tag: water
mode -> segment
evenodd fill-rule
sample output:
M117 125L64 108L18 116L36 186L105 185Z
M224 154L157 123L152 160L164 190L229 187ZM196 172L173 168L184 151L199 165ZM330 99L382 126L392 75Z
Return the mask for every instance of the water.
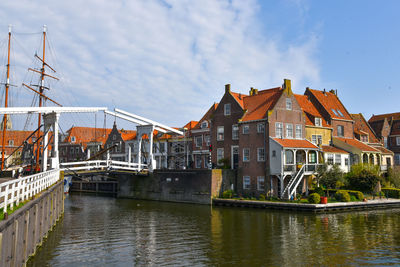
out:
M352 212L329 214L318 214L222 207L142 201L83 195L69 195L65 201L65 214L34 258L29 262L28 266L208 266L293 266L370 265L374 266L389 265L400 265L400 209Z

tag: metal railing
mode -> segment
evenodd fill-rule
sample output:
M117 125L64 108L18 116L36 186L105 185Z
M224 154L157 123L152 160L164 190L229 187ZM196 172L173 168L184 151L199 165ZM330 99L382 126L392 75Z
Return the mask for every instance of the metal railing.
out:
M8 205L11 210L14 206L14 205L18 206L20 202L22 202L39 193L46 189L57 182L60 177L60 170L58 169L43 172L9 181L0 184L0 208L3 208L3 212L6 212Z
M313 163L308 163L306 164L285 164L283 167L284 172L295 172L299 170L304 166L305 166L305 172L309 173L310 172L316 172L318 164L319 165L321 164ZM298 168L297 165L298 165L302 166Z
M128 170L133 171L148 170L148 164L143 164L133 163L121 161L109 160L94 160L92 161L69 162L67 163L60 163L61 169L68 170L78 171L79 170L103 170L101 169L108 170L112 169L116 170L120 169L121 170Z

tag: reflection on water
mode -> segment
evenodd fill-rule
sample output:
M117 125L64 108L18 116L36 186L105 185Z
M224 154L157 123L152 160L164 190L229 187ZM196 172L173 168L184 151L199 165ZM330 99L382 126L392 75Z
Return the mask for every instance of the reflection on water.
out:
M70 195L65 202L65 213L62 221L57 225L35 257L29 262L28 266L212 266L242 266L345 265L400 265L400 209L329 214L314 214L220 207L212 208L208 206L131 200L82 195Z

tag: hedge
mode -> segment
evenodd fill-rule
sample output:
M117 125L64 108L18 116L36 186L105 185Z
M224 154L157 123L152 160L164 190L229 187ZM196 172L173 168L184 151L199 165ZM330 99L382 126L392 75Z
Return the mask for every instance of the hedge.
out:
M362 201L364 198L364 196L362 192L360 191L352 190L348 190L332 189L328 189L329 192L334 194L338 191L343 191L347 192L350 196L354 196L357 200Z
M394 188L382 188L381 191L384 192L385 196L389 198L400 198L400 189Z
M316 204L320 203L320 195L317 193L313 193L309 195L308 198L308 202L311 204Z

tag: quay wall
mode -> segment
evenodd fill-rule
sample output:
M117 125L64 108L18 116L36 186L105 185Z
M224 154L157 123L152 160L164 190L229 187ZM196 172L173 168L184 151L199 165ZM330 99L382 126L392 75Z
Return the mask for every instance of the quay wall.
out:
M36 250L47 236L48 233L56 223L62 215L64 210L64 203L63 180L41 193L36 199L30 201L13 213L8 216L8 219L0 221L0 266L4 267L13 266L24 266L30 256L34 255Z
M137 175L126 173L112 174L118 180L118 192L117 197L124 198L129 198L151 200L205 204L212 204L212 198L219 197L223 191L230 189L232 184L236 184L236 172L233 170L212 169L214 170L157 170L147 175Z

